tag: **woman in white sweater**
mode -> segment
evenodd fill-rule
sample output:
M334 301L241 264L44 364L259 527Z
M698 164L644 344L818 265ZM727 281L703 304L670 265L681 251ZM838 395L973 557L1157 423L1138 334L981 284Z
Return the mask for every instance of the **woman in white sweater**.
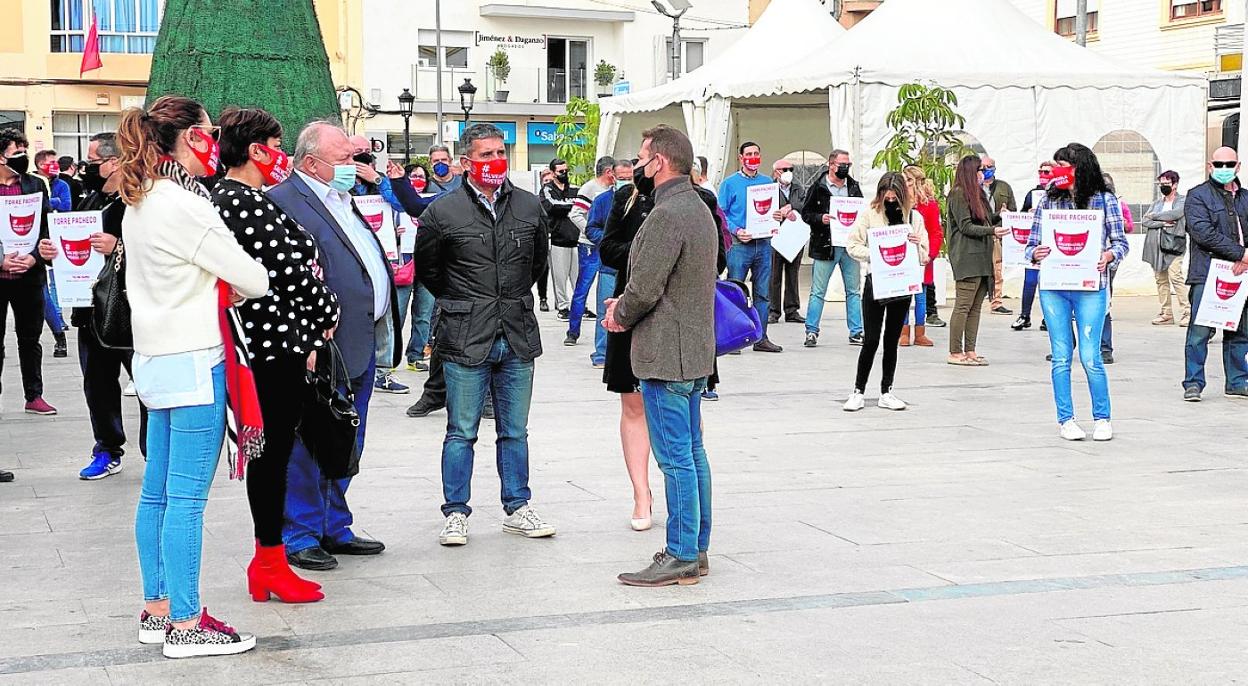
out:
M133 378L139 395L149 409L146 468L136 518L136 536L146 607L140 617L139 642L162 645L166 658L241 653L255 646L255 636L240 633L208 615L198 599L203 512L218 462L226 426L226 354L234 354L232 341L224 340L217 282L229 283L235 300L264 296L268 288L268 272L241 248L195 178L215 174L218 156L213 126L202 106L190 99L164 96L147 110L131 109L124 112L119 128L121 195L128 207L123 222L125 267L134 344Z

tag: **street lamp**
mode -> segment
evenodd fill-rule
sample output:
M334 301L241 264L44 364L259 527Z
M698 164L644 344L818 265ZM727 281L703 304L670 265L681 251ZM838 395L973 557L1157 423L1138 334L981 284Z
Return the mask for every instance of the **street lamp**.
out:
M400 113L404 120L405 165L411 163L410 121L413 113L413 108L415 97L408 88L404 88L402 93L398 97Z
M680 77L681 58L680 27L680 19L692 6L690 0L666 0L672 7L673 11L669 11L659 0L651 0L651 3L659 13L673 20L673 28L669 61L673 80Z
M477 89L471 82L471 79L465 78L464 83L457 88L460 95L461 107L464 113L464 121L465 125L468 123L471 110L473 109L475 96Z

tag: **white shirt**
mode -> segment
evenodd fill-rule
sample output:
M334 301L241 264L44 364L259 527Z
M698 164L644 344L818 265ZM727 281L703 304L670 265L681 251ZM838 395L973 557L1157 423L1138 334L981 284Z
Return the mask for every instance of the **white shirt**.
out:
M374 295L374 321L381 320L388 312L390 303L389 292L389 268L382 254L380 246L371 230L354 212L354 203L350 194L338 191L316 178L298 170L296 171L322 202L347 235L355 250L363 262L371 282Z

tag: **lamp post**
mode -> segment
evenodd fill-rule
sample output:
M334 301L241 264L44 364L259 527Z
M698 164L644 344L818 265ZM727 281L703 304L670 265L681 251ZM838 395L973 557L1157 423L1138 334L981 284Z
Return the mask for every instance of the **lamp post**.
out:
M673 28L671 42L671 48L669 52L669 64L671 69L672 81L680 77L681 57L680 30L680 19L692 6L690 0L666 0L675 11L670 11L661 3L657 0L651 0L651 3L659 13L673 20Z
M457 88L460 95L461 108L464 113L464 122L466 126L469 121L469 117L474 105L474 101L477 88L471 83L471 79L465 78L464 83Z
M402 93L398 97L400 108L400 114L404 120L404 153L405 165L411 163L410 120L412 116L415 97L408 88L404 88Z

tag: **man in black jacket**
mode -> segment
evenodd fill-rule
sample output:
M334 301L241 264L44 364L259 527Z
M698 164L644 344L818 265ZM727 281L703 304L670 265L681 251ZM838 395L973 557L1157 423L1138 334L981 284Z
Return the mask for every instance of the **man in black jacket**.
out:
M544 269L548 253L547 220L538 199L508 182L506 150L502 132L491 124L476 124L465 129L461 136L464 182L461 188L438 197L422 215L414 256L417 276L437 299L439 311L434 346L441 358L447 386L448 427L442 454L445 525L438 539L442 545L465 545L474 450L487 391L493 393L497 434L496 449L504 512L504 531L532 538L552 536L556 531L529 506L527 428L535 361L542 351L531 288Z
M19 251L8 246L0 246L0 361L1 369L4 357L3 338L8 309L12 308L25 400L25 413L53 416L58 411L43 399L41 331L43 326L44 291L46 276L46 261L41 258L35 245L27 251ZM15 129L0 129L0 199L39 194L43 201L37 238L48 239L48 216L51 211L46 183L25 173L29 167L28 143L23 134ZM27 223L25 231L34 229Z
M542 186L540 196L542 209L548 217L551 247L549 261L550 272L553 282L555 303L558 319L568 320L573 292L579 275L577 249L581 231L569 217L580 189L570 184L568 165L566 161L556 158L549 163L549 169L554 175L553 179Z
M90 461L78 474L82 480L99 480L120 472L126 439L123 422L121 385L119 381L121 368L130 374L132 351L102 347L94 332L92 307L74 307L70 321L78 330L78 355L83 377L83 388L95 442ZM104 255L113 253L119 241L125 208L117 193L120 178L117 174L119 153L114 132L104 132L90 137L86 164L83 170L83 191L79 197L79 211L103 210L104 232L90 236L92 249ZM58 254L58 248L49 240L40 241L40 255L49 262ZM144 452L147 418L145 409L141 403L139 449Z
M792 261L786 260L779 252L773 251L769 295L769 324L779 323L782 312L786 323L802 323L806 320L799 313L799 274L802 258L802 249L797 254ZM777 204L777 213L783 216L786 222L792 216L795 220L804 206L806 190L794 180L794 164L782 158L773 164L773 178L779 185Z
M809 251L812 261L812 282L805 325L806 333L804 347L816 347L828 284L834 271L839 266L846 296L846 319L849 332L849 344L862 346L863 334L861 299L861 276L859 263L847 251L845 245L833 245L830 222L841 220L830 213L831 197L863 197L859 184L850 174L852 163L848 152L838 149L831 152L826 173L821 175L808 192L801 214L802 218L811 228Z

